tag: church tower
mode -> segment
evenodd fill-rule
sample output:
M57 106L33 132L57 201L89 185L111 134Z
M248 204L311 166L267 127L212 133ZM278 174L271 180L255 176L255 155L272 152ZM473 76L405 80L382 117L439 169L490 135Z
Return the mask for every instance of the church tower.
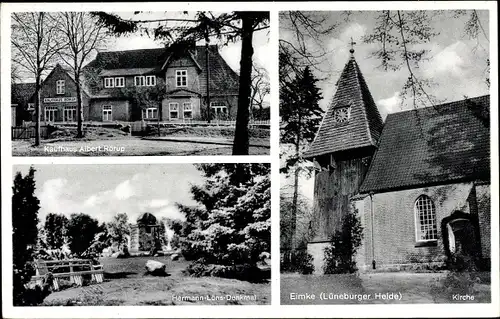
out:
M351 197L357 193L362 183L376 149L383 126L383 122L379 112L357 63L354 57L354 49L350 48L351 55L337 83L337 90L330 105L325 114L314 140L304 156L315 163L316 168L314 191L313 217L311 223L313 238L308 244L308 252L314 257L315 272L322 272L324 249L328 244L333 233L341 227L341 221L345 213L349 211Z

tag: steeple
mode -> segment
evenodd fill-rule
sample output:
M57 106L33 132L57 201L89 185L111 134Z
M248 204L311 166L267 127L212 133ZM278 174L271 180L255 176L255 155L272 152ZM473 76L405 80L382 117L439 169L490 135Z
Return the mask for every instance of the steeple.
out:
M314 140L304 157L311 158L338 152L357 149L372 146L376 146L383 127L383 122L379 112L357 63L354 56L354 46L355 42L351 38L351 43L350 56L337 83L337 89L331 103L326 112L322 122Z

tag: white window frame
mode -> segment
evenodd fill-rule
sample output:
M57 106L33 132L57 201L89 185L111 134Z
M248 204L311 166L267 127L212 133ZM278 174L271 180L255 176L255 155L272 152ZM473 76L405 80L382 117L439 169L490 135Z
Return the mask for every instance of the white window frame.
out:
M436 208L434 203L430 197L426 195L420 195L415 201L414 206L414 210L415 238L416 242L436 242L438 239L438 229L436 212ZM428 239L424 238L425 234L422 226L420 217L421 213L425 214L426 216L427 223L425 224L425 228L430 229L433 238ZM421 201L425 201L425 203L421 203Z
M186 119L192 119L193 117L192 103L190 102L184 102L183 105L183 118ZM190 116L188 117L186 117L186 112L189 112ZM188 108L185 107L188 106Z
M66 122L76 122L77 116L77 110L76 106L65 106L63 109L63 121ZM72 113L72 116L70 116L71 120L67 120L68 116L66 116L70 113Z
M113 88L115 85L114 78L110 77L106 77L105 79L104 77L104 88Z
M34 110L35 108L35 103L28 103L27 106L27 110Z
M180 70L175 70L175 75L176 87L188 87L188 74L186 69L178 69ZM180 83L179 85L179 81L180 79ZM184 82L185 80L185 83L182 82ZM183 80L184 78L184 81Z
M156 107L149 107L142 110L143 119L158 119L158 108ZM156 112L156 116L155 114ZM151 113L151 117L150 115Z
M57 80L56 83L56 94L60 95L65 94L65 80Z
M114 86L117 87L125 87L125 78L123 77L115 77L114 80Z
M177 102L170 102L169 105L169 118L172 119L179 119L179 103ZM172 117L172 112L175 112L177 114L176 117ZM176 106L175 110L171 107L173 106Z
M44 111L44 118L45 122L54 122L56 121L57 113L58 109L57 106L45 106Z
M227 115L228 113L228 109L227 105L223 102L222 102L214 101L216 102L211 102L210 105L211 110L213 111L216 116L220 114L222 114ZM220 113L218 113L216 112L220 110ZM224 109L225 111L225 112L223 111Z
M103 105L102 108L102 121L104 122L108 122L112 121L112 105Z
M145 86L146 81L145 80L145 76L135 76L134 79L134 85L137 86Z
M145 86L156 86L156 76L154 75L150 75L145 77Z

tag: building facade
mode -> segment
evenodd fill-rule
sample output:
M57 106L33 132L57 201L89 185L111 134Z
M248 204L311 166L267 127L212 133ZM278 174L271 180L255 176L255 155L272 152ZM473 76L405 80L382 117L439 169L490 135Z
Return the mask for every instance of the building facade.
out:
M363 229L363 240L356 257L358 268L364 270L414 267L431 265L444 266L451 257L460 254L478 262L477 266L488 268L490 255L490 204L489 95L436 106L389 114L384 124L352 53L343 71L337 85L337 91L313 142L305 155L316 165L312 228L315 234L308 244L308 252L314 257L315 272L322 272L324 249L330 242L331 235L342 227L342 218L346 213L355 209L361 221Z
M216 45L212 45L208 47L198 46L119 51L99 52L94 60L84 67L82 82L83 121L90 122L170 121L177 122L207 119L209 114L208 99L210 107L210 118L234 119L236 115L239 83L239 77L222 58ZM62 122L76 122L76 82L70 71L64 69L61 65L57 65L42 83L41 100L41 120L47 123ZM30 103L34 104L35 97L31 96Z

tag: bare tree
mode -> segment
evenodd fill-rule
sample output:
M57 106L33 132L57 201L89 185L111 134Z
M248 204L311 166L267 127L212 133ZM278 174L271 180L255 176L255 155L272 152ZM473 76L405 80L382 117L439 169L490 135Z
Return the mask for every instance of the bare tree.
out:
M56 59L56 55L66 46L57 28L57 19L54 15L44 12L21 12L12 14L12 34L11 38L12 50L12 61L16 68L20 68L35 78L35 104L36 126L35 146L40 145L40 117L41 119L40 91L43 73L51 68Z
M270 89L269 76L267 71L265 68L261 67L254 62L253 67L252 77L251 84L251 104L250 108L252 112L251 115L252 117L255 106L259 108L259 113L262 114L263 107L267 97L270 93Z
M93 52L104 47L108 36L102 24L97 21L90 13L84 12L61 12L58 27L66 42L68 43L67 47L59 52L59 56L64 63L71 68L76 83L77 97L77 137L83 137L83 114L82 97L83 75L83 67L90 57Z
M429 88L436 84L430 79L419 76L416 71L422 62L428 60L430 51L417 45L429 42L439 34L432 25L433 18L441 18L458 19L468 15L468 19L464 21L464 34L470 38L478 40L475 49L482 46L479 40L481 34L488 43L488 36L484 29L481 21L476 10L428 11L423 10L415 11L394 11L386 10L379 13L376 19L376 25L373 31L362 40L367 43L376 43L379 47L371 54L380 60L380 68L393 71L404 68L408 71L408 76L402 87L402 104L406 98L412 98L412 103L415 108L419 105L436 105L439 101L429 92ZM489 59L485 62L486 72L486 84L489 85Z

